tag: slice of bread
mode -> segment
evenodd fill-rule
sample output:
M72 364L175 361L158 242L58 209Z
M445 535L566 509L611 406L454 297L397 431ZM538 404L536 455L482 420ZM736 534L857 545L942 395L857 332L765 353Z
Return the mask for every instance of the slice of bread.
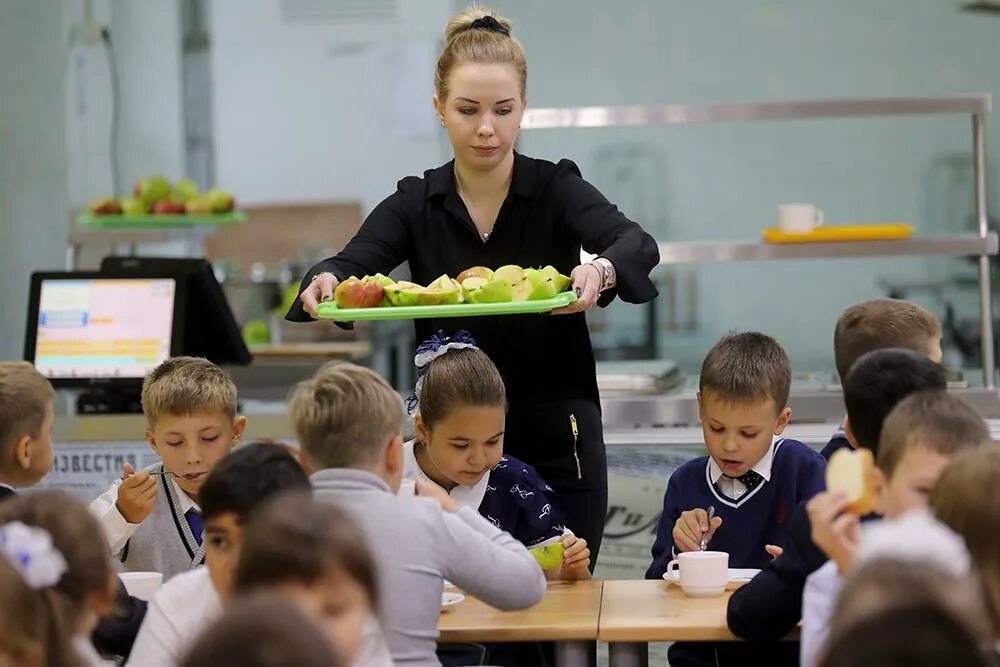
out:
M829 460L826 470L827 491L844 493L849 503L847 511L860 515L870 514L875 508L875 495L874 462L872 452L864 447L855 450L845 449L838 449Z

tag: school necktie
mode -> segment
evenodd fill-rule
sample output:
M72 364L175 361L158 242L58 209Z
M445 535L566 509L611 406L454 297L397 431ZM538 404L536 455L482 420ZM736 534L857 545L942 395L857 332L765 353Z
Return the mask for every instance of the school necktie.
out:
M202 545L203 523L201 513L194 509L190 509L185 514L185 518L198 545Z
M759 485L764 479L760 474L753 470L749 470L749 471L740 476L736 479L742 483L746 487L747 492L751 491Z

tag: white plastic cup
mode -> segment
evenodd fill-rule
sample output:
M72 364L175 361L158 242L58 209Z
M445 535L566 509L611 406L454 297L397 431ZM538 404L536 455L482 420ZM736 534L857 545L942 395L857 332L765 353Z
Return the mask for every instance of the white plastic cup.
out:
M728 575L729 553L717 551L694 551L679 554L677 559L671 560L667 566L667 573L679 570L679 581L682 589L687 596L697 598L716 597L722 595L728 583Z
M812 204L804 203L781 204L778 209L778 218L779 228L785 233L808 233L813 231L824 224L824 215L822 210Z
M150 571L148 572L123 572L118 574L126 589L129 595L145 601L150 601L161 587L163 582L163 573Z

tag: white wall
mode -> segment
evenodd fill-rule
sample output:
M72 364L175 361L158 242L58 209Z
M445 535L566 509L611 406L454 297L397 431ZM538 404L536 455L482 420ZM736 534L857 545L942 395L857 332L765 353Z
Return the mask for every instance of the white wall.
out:
M162 173L173 180L185 176L185 151L182 106L180 9L177 2L135 2L128 0L98 0L92 4L96 24L110 27L119 84L119 104L118 155L122 191L127 193L138 178L154 173ZM112 193L113 186L110 146L112 103L111 74L104 46L75 44L70 47L66 102L69 151L70 202L78 209L94 198ZM67 22L71 24L84 19L83 0L64 0Z
M45 268L60 270L64 260L64 248L61 241L65 236L69 214L67 187L67 165L63 96L65 64L65 34L62 29L62 8L59 3L19 0L0 3L0 120L0 359L22 358L29 271Z
M448 0L399 0L397 20L388 24L318 21L283 21L279 3L262 0L216 0L210 4L217 181L247 202L305 201L347 199L361 202L367 210L394 190L396 181L408 174L418 173L448 159L431 107L433 69L440 36L451 9Z

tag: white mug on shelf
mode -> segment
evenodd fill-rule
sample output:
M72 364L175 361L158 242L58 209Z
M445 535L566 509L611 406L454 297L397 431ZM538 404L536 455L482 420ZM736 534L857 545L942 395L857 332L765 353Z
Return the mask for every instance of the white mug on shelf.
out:
M128 593L132 596L145 601L150 602L162 585L163 581L163 573L152 571L146 572L122 572L118 574Z
M679 569L679 582L684 593L690 597L702 598L722 595L728 583L728 572L729 556L728 552L712 551L693 551L679 554L677 559L671 560L666 567L669 576L675 569Z
M781 204L778 209L779 213L779 228L785 233L808 233L813 231L824 224L824 215L822 210L812 204L802 203Z

